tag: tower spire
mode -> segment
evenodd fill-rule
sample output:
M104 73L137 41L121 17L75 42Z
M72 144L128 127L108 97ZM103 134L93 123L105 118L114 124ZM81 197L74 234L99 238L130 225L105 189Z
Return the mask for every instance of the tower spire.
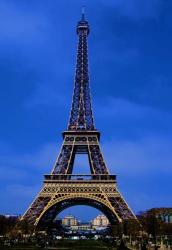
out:
M82 19L78 22L77 27L78 42L77 59L76 67L75 80L73 97L72 104L71 112L68 126L68 130L95 130L94 126L93 115L91 104L91 100L89 83L88 62L87 39L87 37L89 33L89 27L88 23L85 19L85 11L83 6L82 13Z
M80 20L85 21L85 6L82 6L82 19Z

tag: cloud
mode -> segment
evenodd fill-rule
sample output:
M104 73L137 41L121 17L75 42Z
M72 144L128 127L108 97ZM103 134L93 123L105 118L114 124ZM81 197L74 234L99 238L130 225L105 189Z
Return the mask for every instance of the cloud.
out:
M157 113L156 109L154 109L151 107L145 105L141 105L134 102L130 101L126 99L120 98L118 98L108 97L104 99L103 103L99 102L101 103L96 107L97 111L96 113L104 117L109 118L107 117L115 118L115 117L120 115L123 116L127 116L133 118L141 118L148 114L152 115L154 112L155 114Z
M129 176L146 175L155 173L156 171L159 173L163 173L167 175L172 173L172 157L171 153L172 143L170 138L160 137L161 136L152 137L148 136L138 140L126 141L125 140L119 141L109 141L103 143L103 147L106 157L108 164L110 167L111 172L115 172Z
M23 185L17 184L19 185L11 185L7 186L6 191L6 192L11 194L10 195L11 198L22 199L33 197L34 199L33 195L40 190L40 185L38 184L33 186L32 184L32 186L28 185Z
M99 65L99 71L102 64L103 70L105 64L111 65L111 67L116 67L116 64L118 68L123 67L125 67L132 63L136 63L140 58L140 52L139 48L135 47L134 45L128 44L124 40L123 38L118 37L117 33L113 38L109 39L109 37L103 38L96 42L96 49L94 48L90 51L94 50L94 56L92 61L98 65Z
M1 17L0 28L1 37L0 44L1 57L3 58L3 62L2 67L4 63L10 68L15 72L20 72L27 74L31 82L35 75L37 76L36 82L37 81L44 79L47 77L50 81L51 76L55 71L57 67L56 60L58 56L61 57L60 52L58 49L58 44L60 43L60 39L54 39L54 33L52 21L45 10L45 8L40 8L35 4L28 5L22 1L19 5L16 1L6 1L2 0L0 3L0 13ZM50 75L47 74L51 71Z
M26 45L41 44L41 41L44 35L44 40L46 37L44 31L46 29L48 30L47 24L45 16L42 15L41 12L35 11L33 10L33 8L31 12L28 8L24 10L21 5L20 7L13 1L1 1L0 4L0 10L2 22L0 22L1 42L2 44L2 42L9 43L7 42L13 43L13 45L26 43L24 44Z
M58 146L54 143L48 143L41 146L37 151L28 153L17 153L14 149L8 148L10 149L0 156L0 160L1 164L0 169L1 173L0 178L0 191L1 201L0 213L23 213L24 211L30 204L33 199L37 194L41 188L43 179L43 175L50 173L52 169L59 152L57 150ZM9 206L9 204L13 204L13 206Z
M117 183L120 191L128 202L135 212L154 207L166 207L170 206L171 200L170 186L172 175L172 157L171 153L172 143L171 139L167 137L159 137L161 136L152 137L148 136L138 140L124 140L120 141L116 140L104 142L102 146L104 154L105 160L109 168L111 174L117 174Z
M132 19L139 19L156 18L161 12L162 1L160 0L129 0L131 1L125 0L101 0L102 4L105 6L107 6L115 9L122 15Z
M36 3L33 1L29 4L25 2L6 1L2 0L0 3L0 13L2 21L0 23L1 38L0 43L1 57L4 59L0 62L2 69L1 82L9 83L14 86L14 84L23 89L30 89L24 104L26 108L33 108L42 106L55 107L64 105L66 101L65 97L58 93L64 92L68 93L68 87L65 83L72 82L71 77L74 73L71 69L74 64L71 65L71 55L69 52L70 49L68 37L68 32L62 32L66 24L66 20L64 20L63 27L59 21L61 13L60 9L64 7L59 4L51 4L47 6L46 1L39 1ZM61 50L62 45L64 46L65 50ZM51 10L56 9L56 14ZM70 26L72 31L74 29Z
M6 182L15 182L15 181L19 182L23 179L27 179L28 177L28 176L27 172L23 169L18 169L18 165L17 167L12 167L8 165L8 162L6 166L1 165L0 168L1 173L0 177L0 181L3 182L3 181Z
M57 152L58 146L58 144L52 143L44 143L46 144L40 146L39 149L34 152L27 152L20 154L21 153L16 153L14 149L9 148L8 152L0 156L1 163L5 163L11 167L17 168L21 168L23 172L23 170L30 170L30 168L34 168L39 170L42 169L42 171L46 170L50 164L50 166L51 166L53 162L53 158L55 162L55 157ZM11 156L10 158L9 156L9 152Z
M96 105L96 119L103 132L102 139L102 147L105 159L106 162L111 174L117 174L117 178L119 189L135 212L153 207L170 206L171 198L170 189L170 184L172 176L172 157L171 153L172 143L172 136L171 129L172 121L170 112L165 111L161 109L120 98L116 98L110 97L99 100L99 105ZM105 126L106 130L104 131Z
M34 185L24 184L26 185L14 184L10 184L0 189L1 202L0 213L3 214L15 214L19 215L24 213L31 203L39 191L41 187L42 186L38 184ZM10 206L8 205L11 204Z
M43 145L39 149L34 152L17 153L15 150L9 149L9 151L2 155L0 155L0 161L1 163L0 168L1 172L0 179L0 186L1 192L5 192L8 193L6 199L9 200L11 195L15 197L15 193L11 187L12 186L16 186L24 185L20 192L25 196L24 192L26 187L26 195L29 199L29 194L36 195L31 187L38 186L42 185L43 177L44 174L48 174L51 172L59 152L59 146L54 143L48 143ZM29 190L30 190L28 193L28 186L30 187ZM16 189L19 190L19 188ZM21 207L22 209L22 204Z
M58 90L58 86L54 86L54 84L48 84L42 83L44 84L39 83L41 84L37 84L37 87L30 98L26 101L25 106L27 109L34 108L46 107L51 108L61 108L66 109L64 108L69 108L67 104L69 103L69 96L67 95L62 95Z
M130 136L131 134L135 137L144 137L146 134L151 136L154 134L160 133L160 135L170 135L171 131L170 126L171 128L172 122L171 113L145 104L142 104L122 98L109 97L101 99L95 101L99 103L95 107L96 121L100 124L102 128L106 126L113 131L114 129L117 136L119 130L122 139L122 132L126 137L126 131Z

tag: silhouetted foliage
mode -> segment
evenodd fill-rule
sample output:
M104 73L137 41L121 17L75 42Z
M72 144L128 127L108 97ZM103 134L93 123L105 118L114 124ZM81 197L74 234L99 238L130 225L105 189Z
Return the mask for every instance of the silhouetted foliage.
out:
M154 237L158 235L172 235L172 223L169 223L163 222L159 216L157 216L156 211L157 210L152 209L144 212L140 212L137 216L143 227L143 229L149 236L150 234Z
M0 215L0 235L5 235L9 233L15 226L18 220L16 217L6 217L2 215Z
M139 235L139 233L141 230L141 225L139 221L134 219L127 219L129 220L125 220L123 223L123 233L126 235L134 236L134 237L138 235Z

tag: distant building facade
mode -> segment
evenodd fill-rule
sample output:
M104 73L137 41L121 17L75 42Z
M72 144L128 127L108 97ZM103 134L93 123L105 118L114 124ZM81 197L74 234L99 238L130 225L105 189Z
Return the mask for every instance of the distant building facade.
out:
M62 225L66 227L71 227L79 225L78 224L78 222L76 218L72 215L69 215L65 216L62 220Z
M109 221L105 215L101 214L102 215L99 215L94 219L91 221L91 224L93 228L103 227L107 227L109 225Z
M71 230L76 231L88 231L92 230L91 224L89 223L81 223L77 225L75 225L70 227Z
M67 228L71 230L78 231L90 231L102 228L106 228L109 224L109 221L105 215L101 214L102 215L99 215L91 221L86 223L82 222L77 220L75 216L71 215L69 215L65 216L62 220L62 225Z

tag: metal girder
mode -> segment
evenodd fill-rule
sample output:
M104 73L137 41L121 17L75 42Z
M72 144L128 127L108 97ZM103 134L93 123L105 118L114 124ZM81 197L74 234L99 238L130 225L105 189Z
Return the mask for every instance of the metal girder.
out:
M86 21L81 22L83 23L79 22L77 27L78 41L77 61L76 68L75 81L73 97L72 104L71 112L68 126L68 130L95 130L93 118L93 114L91 104L91 100L89 83L88 64L87 40L87 38L89 29L88 24Z
M103 157L100 147L97 135L96 136L93 131L92 137L91 135L79 135L81 136L75 135L76 134L70 136L68 135L65 136L62 148L60 153L55 164L52 174L71 174L72 172L75 157L76 153L81 153L88 154L90 167L90 172L93 174L109 174L108 170Z

